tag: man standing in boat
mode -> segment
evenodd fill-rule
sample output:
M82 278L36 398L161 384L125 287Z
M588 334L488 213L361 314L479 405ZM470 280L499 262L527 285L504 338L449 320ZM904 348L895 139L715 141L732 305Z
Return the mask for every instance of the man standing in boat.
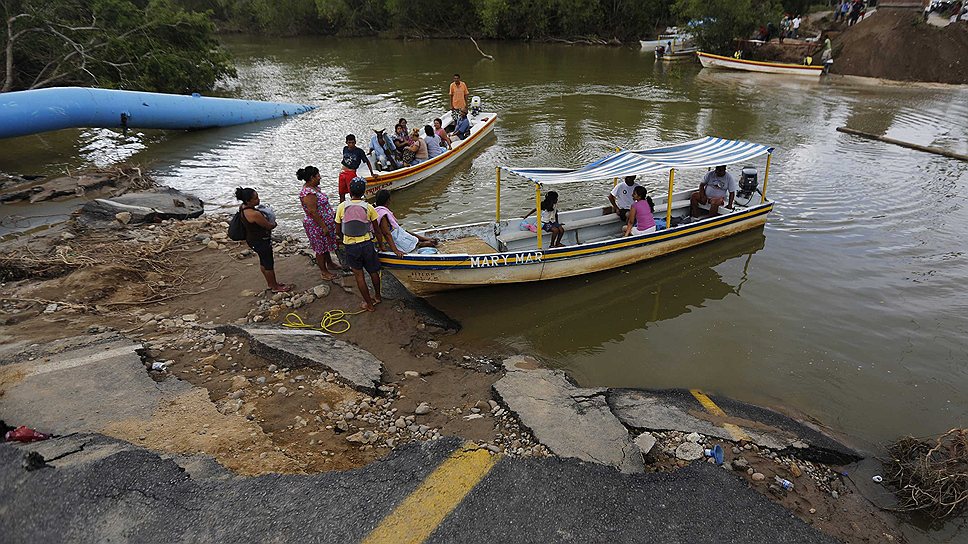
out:
M726 203L726 197L728 193L728 203L727 208L733 209L735 194L738 190L738 183L734 177L728 173L725 165L717 166L714 170L707 173L699 186L699 190L691 195L691 217L700 217L700 204L706 204L710 206L709 215L716 215L720 206Z
M467 107L467 103L469 95L469 91L465 83L461 79L460 74L455 73L453 76L453 82L450 84L449 91L451 105L451 109L453 112L466 111Z
M369 170L372 177L378 177L373 168L364 151L356 146L356 136L349 133L346 137L346 145L343 149L341 163L342 169L338 179L338 194L340 202L344 202L348 197L350 190L350 181L357 176L357 170L361 164L365 162Z
M633 197L634 189L639 185L635 182L636 176L632 175L624 177L624 182L616 184L608 196L613 212L619 216L622 222L626 221L630 209L634 201Z

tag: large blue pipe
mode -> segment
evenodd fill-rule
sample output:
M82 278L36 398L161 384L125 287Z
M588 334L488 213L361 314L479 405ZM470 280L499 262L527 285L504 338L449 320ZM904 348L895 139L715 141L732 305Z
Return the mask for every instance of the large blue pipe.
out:
M314 106L295 104L184 95L73 87L65 87L13 92L0 94L0 139L69 128L142 128L165 129L198 129L236 125L303 113L312 110Z

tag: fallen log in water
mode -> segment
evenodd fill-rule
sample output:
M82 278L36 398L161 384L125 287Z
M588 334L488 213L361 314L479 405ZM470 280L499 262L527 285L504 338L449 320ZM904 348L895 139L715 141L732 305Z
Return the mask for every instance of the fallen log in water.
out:
M935 147L919 145L869 133L845 127L837 127L836 130L840 132L880 141L916 150L940 155L964 161L968 161L968 155L959 154L950 151Z

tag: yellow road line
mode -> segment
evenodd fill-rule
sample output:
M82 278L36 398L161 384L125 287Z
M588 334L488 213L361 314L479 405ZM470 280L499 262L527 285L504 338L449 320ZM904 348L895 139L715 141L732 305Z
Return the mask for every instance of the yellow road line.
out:
M691 389L690 392L704 408L708 412L717 417L727 417L726 413L706 395L697 389ZM723 427L736 441L745 440L750 440L749 435L738 426L731 423L723 423Z
M499 457L491 455L488 451L469 443L459 448L425 479L416 490L407 497L363 540L363 544L404 543L418 544L424 542L450 513L493 467Z

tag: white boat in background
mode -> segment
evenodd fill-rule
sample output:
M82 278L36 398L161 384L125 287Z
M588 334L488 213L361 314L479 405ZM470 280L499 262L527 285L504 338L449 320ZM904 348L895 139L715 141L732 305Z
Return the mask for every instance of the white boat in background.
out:
M440 155L413 166L400 168L395 170L378 172L378 176L371 177L365 164L361 164L357 171L358 176L365 178L367 182L366 197L371 197L382 189L393 191L409 187L435 174L451 165L462 157L469 155L472 149L482 142L487 134L493 131L498 115L492 112L469 113L468 119L471 125L469 136L465 139L461 140L454 137L451 148ZM451 120L451 111L439 116L443 120ZM372 149L368 155L371 164L375 164ZM421 133L424 125L420 126Z
M696 53L704 68L716 68L754 72L789 75L806 77L819 78L824 72L824 66L815 66L745 60L733 58L701 52Z
M399 256L389 252L379 253L381 264L412 292L421 295L469 287L541 281L593 273L651 259L763 226L775 203L766 198L772 147L755 143L708 137L676 145L635 151L622 151L578 169L552 168L498 168L495 220L426 230L419 234L438 239L437 254L412 253ZM623 236L623 223L610 207L596 207L559 212L558 217L565 230L562 247L548 247L549 237L525 228L521 217L502 220L500 213L500 175L502 171L524 178L535 185L535 203L540 201L542 187L619 179L627 175L652 175L668 181L668 194L653 197L655 219L661 230L636 236ZM756 168L744 167L733 209L721 206L716 214L690 219L690 197L695 188L673 192L675 172L684 169L705 169L713 166L744 163L767 154L762 190L758 188ZM536 224L542 224L539 211Z
M690 47L693 45L694 37L691 33L674 31L670 33L662 34L655 40L640 40L641 49L645 52L654 52L658 46L662 45L668 48L677 49ZM675 30L673 27L666 30Z

